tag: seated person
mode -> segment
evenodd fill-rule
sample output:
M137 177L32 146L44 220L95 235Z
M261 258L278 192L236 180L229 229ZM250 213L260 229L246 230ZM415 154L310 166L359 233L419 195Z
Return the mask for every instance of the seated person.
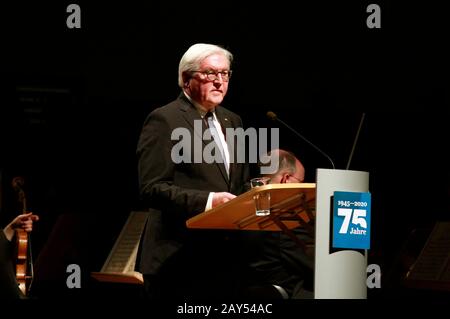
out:
M305 253L301 247L286 234L282 232L260 231L247 231L242 234L244 239L242 257L244 261L246 271L244 272L245 286L242 293L244 297L260 299L296 299L313 297L313 258ZM278 169L274 174L268 175L271 183L302 183L305 175L305 170L302 164L292 153L282 150L273 150L267 155L271 157L278 156ZM296 236L304 242L312 242L313 240L304 228L299 227L292 230Z
M4 229L0 229L0 299L18 299L24 297L20 290L16 279L14 265L14 247L12 241L15 235L17 229L21 228L27 232L32 232L33 222L39 219L38 215L34 215L31 213L22 214L13 219Z

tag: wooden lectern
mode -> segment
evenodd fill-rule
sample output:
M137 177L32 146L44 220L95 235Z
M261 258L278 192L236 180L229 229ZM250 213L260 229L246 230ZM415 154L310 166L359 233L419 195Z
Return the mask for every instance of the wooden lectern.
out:
M356 299L367 298L367 250L363 253L353 249L332 250L332 239L333 213L332 200L335 191L354 192L369 192L369 172L332 169L318 169L316 183L270 184L255 188L222 205L193 217L187 221L187 228L283 231L288 235L309 255L306 245L291 230L297 227L303 227L314 237L314 298L319 299L337 298ZM264 191L269 191L271 195L271 212L269 216L259 217L256 213L253 196Z
M232 200L210 210L204 212L193 217L186 222L188 228L195 229L215 229L248 230L283 231L288 235L301 247L306 250L305 244L294 235L291 230L300 226L303 227L313 236L314 232L315 200L316 188L314 183L290 183L288 184L270 184L255 188L237 197ZM271 213L267 216L256 216L255 211L256 210L253 197L258 194L264 192L270 192L271 198Z

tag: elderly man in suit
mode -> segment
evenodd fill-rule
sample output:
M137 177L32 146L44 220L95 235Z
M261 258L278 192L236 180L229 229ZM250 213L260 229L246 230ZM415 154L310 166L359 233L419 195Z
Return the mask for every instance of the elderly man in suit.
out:
M179 85L182 91L176 100L151 112L145 121L137 147L140 188L141 195L149 210L149 216L141 240L138 270L143 273L145 290L149 298L219 298L232 296L236 286L239 258L236 254L237 236L231 232L187 229L186 220L204 211L226 202L245 191L244 185L248 178L248 165L237 161L236 152L231 152L230 146L236 139L226 137L227 130L243 127L239 116L220 105L226 95L231 75L232 54L220 46L199 43L192 46L185 52L179 64ZM210 131L209 139L205 137L204 131Z

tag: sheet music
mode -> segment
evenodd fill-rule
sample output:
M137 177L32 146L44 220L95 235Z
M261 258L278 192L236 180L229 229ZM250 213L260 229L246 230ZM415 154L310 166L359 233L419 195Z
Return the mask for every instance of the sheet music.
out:
M145 225L145 221L147 217L147 212L131 212L129 217L121 232L102 269L101 272L133 273L134 271L136 258L141 234Z
M408 279L413 280L447 281L450 282L450 222L437 222L416 262L408 274Z

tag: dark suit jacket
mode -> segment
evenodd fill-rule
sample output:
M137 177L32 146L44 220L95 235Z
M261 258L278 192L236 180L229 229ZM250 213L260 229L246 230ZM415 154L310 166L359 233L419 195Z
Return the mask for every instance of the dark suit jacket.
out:
M248 178L248 165L235 162L230 163L230 175L229 179L222 163L194 163L194 149L188 156L192 162L175 164L171 157L172 147L181 140L171 140L171 133L178 128L185 128L185 132L189 132L190 138L186 145L194 146L194 139L199 139L199 133L194 131L194 120L203 122L198 111L182 93L176 100L151 112L145 121L137 147L138 164L141 196L150 209L147 224L141 239L140 252L140 258L138 270L144 274L157 274L165 263L176 255L183 249L188 249L178 267L185 267L198 258L211 257L211 253L227 246L226 241L229 237L226 232L201 230L189 230L186 226L186 220L204 211L209 193L214 192L228 192L238 195L244 191L244 184ZM219 105L216 109L216 115L223 128L233 128L242 127L242 122L239 116ZM199 144L203 147L212 141L207 141ZM207 129L203 123L202 130ZM185 148L183 152L190 152ZM202 262L208 259L204 258Z
M244 277L246 281L245 285L254 286L278 285L285 289L290 298L298 298L297 296L304 289L313 291L313 273L314 265L313 258L305 254L301 247L296 244L288 235L282 232L253 231L249 231L242 234L246 237L242 242L242 249L245 253L245 264L249 267L246 267ZM314 240L303 228L297 228L292 230L295 235L300 239L306 242L310 242Z
M15 277L14 267L13 260L13 250L12 243L8 241L4 234L3 229L0 228L0 299L18 299L22 297L22 295L18 287L18 284Z

